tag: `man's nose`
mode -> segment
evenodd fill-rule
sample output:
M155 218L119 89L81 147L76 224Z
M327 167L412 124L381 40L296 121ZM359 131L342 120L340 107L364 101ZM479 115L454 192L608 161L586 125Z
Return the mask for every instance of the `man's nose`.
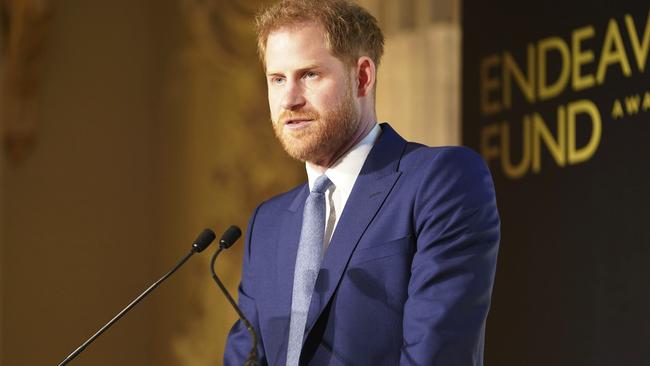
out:
M302 88L298 83L294 82L289 82L286 86L285 93L281 103L281 107L286 110L295 110L300 108L304 106L306 101L304 97Z

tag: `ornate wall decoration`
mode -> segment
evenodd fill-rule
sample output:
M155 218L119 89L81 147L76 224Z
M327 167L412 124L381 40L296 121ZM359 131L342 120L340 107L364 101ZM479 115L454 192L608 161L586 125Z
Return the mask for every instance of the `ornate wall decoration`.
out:
M163 86L165 116L178 115L174 120L166 116L168 126L183 132L169 141L170 145L178 146L180 152L188 151L186 159L191 162L183 176L193 182L182 197L175 198L173 190L164 196L165 201L179 200L178 206L187 205L188 212L183 218L195 222L204 220L219 228L235 223L245 228L248 217L256 205L274 195L289 189L305 179L304 165L291 160L282 150L274 135L270 122L264 73L257 57L253 18L262 1L254 0L180 0L179 5L182 16L184 39L173 53L172 65ZM183 294L177 305L179 309L195 309L174 320L169 329L176 329L171 337L166 336L159 341L166 354L159 360L166 365L195 365L220 364L227 334L237 316L210 279L202 270L192 281L184 284L178 293ZM225 285L235 295L241 272L242 241L219 258L218 272ZM164 229L163 238L173 237L173 230L184 230L175 220ZM163 176L174 178L183 167L175 167L172 172L165 169Z
M5 0L1 2L2 29L2 51L0 93L0 119L4 149L9 161L17 163L23 160L34 147L36 138L36 99L38 83L38 60L43 48L51 12L51 4L49 0Z

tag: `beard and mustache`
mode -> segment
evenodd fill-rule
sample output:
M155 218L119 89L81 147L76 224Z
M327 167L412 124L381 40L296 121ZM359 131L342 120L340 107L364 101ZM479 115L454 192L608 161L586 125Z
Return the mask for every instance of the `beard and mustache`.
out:
M350 141L358 128L359 120L359 112L354 104L351 83L347 83L346 92L336 105L320 112L309 109L303 109L295 111L287 110L282 111L277 121L272 121L275 134L286 152L293 158L303 162L307 161L321 166L327 163L335 163L331 159L338 154L343 147ZM284 128L284 122L289 119L298 119L313 120L310 124L298 130L289 130Z

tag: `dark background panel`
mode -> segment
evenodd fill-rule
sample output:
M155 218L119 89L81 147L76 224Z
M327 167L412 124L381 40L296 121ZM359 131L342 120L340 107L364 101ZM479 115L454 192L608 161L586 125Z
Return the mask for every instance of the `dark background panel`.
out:
M577 165L557 166L548 152L542 149L541 172L529 172L520 179L506 178L498 162L489 162L495 181L502 222L502 238L492 307L488 321L486 352L486 365L641 365L650 363L650 290L650 234L648 229L650 198L650 110L615 120L611 116L612 103L617 99L624 100L625 96L650 92L648 59L644 73L638 72L624 20L625 13L632 15L641 37L646 26L650 7L645 1L549 1L525 2L510 0L464 3L463 11L463 143L480 151L480 132L483 127L506 119L510 127L513 160L518 161L521 150L522 116L538 112L555 135L556 108L577 100L588 99L599 108L602 119L602 136L598 147L591 159ZM595 73L608 23L612 17L617 21L632 70L632 77L625 77L617 66L609 67L605 84L576 92L569 87L553 99L529 104L514 86L512 109L490 116L482 116L480 109L480 61L489 55L509 51L520 66L525 67L527 45L552 36L561 37L571 48L571 35L574 30L589 25L594 27L597 35L581 44L584 49L591 49L595 55L594 63L584 67L583 73ZM577 145L584 145L591 134L588 121L578 119ZM550 77L558 74L560 58L550 57L548 71Z

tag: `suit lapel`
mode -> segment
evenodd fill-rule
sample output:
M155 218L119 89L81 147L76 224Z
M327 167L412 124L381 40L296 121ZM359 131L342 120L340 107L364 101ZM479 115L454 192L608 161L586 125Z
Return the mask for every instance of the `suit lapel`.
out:
M287 315L290 314L291 299L295 264L297 252L299 244L304 206L308 193L307 185L305 184L288 208L283 218L278 238L277 265L277 295L282 300L278 304L288 305L285 310Z
M334 293L351 256L363 234L377 213L401 174L397 169L406 143L388 124L382 124L382 135L371 151L355 183L330 243L322 264L311 301L306 327L305 336L309 333L318 318ZM295 253L293 253L293 260L292 271L295 264Z
M295 197L291 204L286 210L281 220L278 238L276 257L276 282L274 287L275 291L271 294L272 300L269 304L274 309L273 316L276 320L273 334L265 340L268 348L274 350L275 360L271 359L269 363L273 365L282 363L286 356L293 283L294 271L301 230L304 204L308 194L308 186L305 184Z

